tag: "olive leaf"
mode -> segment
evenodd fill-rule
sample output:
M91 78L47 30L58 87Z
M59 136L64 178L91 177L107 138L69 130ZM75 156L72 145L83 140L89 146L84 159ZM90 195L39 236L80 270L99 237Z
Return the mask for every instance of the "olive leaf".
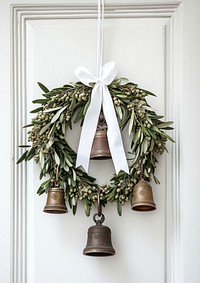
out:
M60 105L59 107L51 108L47 109L42 112L46 113L56 111L62 108Z
M44 157L43 150L41 149L39 154L39 158L42 169L43 169L44 165Z
M76 174L75 170L72 169L73 175L73 180L76 181Z
M133 108L131 115L131 118L130 118L128 131L129 135L129 137L132 131L134 121L135 113Z
M51 121L51 125L53 123L55 123L55 120L56 122L62 112L67 108L67 105L66 105L58 111L53 117Z
M173 121L167 121L169 122L164 122L157 125L158 130L159 129L163 129L168 127L173 124Z
M76 202L76 204L72 206L72 211L73 215L75 215L77 210L77 206L78 202Z
M90 96L86 104L85 105L83 112L84 117L86 113L91 101L91 97Z
M19 145L20 148L28 148L32 146L29 145Z
M54 141L54 139L52 138L50 138L46 146L48 148L49 148L53 145Z
M48 135L49 140L51 137L51 135L52 137L56 128L56 124L53 124L53 125Z
M149 150L150 151L152 151L154 147L155 144L154 139L151 139L151 144Z
M26 128L31 127L35 124L30 124L23 126L23 128Z
M122 114L122 110L120 106L116 106L116 110L120 119L121 121L123 116Z
M37 82L40 88L46 93L50 92L49 91L48 88L41 83L39 82Z
M141 153L144 154L147 152L148 146L148 141L145 137L144 139L141 146Z
M27 154L29 151L28 149L27 151L25 151L19 159L18 158L17 164L21 163L23 160L26 160Z
M117 211L119 216L123 215L122 214L122 204L118 202L117 203Z
M56 154L56 150L54 154L56 164L59 166L60 164L60 159L57 153Z
M42 108L44 107L39 107L31 111L29 112L31 113L36 113L44 109Z
M84 108L81 108L78 112L74 120L74 123L76 123L81 119L84 117Z
M51 123L46 124L41 130L40 129L39 135L41 135L50 127Z
M46 180L42 183L37 191L37 194L40 195L42 194L49 189L51 184L51 180L49 179L47 180Z
M32 103L37 104L46 104L48 100L49 102L49 99L35 99L37 100L33 100Z
M35 148L33 147L27 152L26 159L24 160L28 161L32 159L35 155Z

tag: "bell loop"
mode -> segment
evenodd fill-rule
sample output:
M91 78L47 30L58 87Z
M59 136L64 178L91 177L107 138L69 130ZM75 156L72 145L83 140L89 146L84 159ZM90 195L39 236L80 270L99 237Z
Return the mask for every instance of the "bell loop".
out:
M95 213L93 217L94 222L98 225L101 225L105 220L105 218L104 214L100 213L102 214L100 215L97 213ZM99 219L97 219L97 217L102 217Z
M99 218L102 214L102 209L100 197L100 189L98 192L97 200L98 214Z
M60 176L59 171L59 166L57 166L55 170L56 175L55 180L55 187L59 187L59 174Z
M141 170L140 168L141 172L141 176L140 174L141 181L145 181L144 178L144 166L142 161L141 166Z
M104 114L102 110L101 108L101 110L98 123L97 127L97 131L104 130L102 131L107 131L107 124L105 119Z
M97 195L97 210L98 212L94 214L93 219L96 224L96 225L100 225L105 221L105 217L102 213L102 209L100 195L100 188ZM101 218L99 219L97 219L97 216Z

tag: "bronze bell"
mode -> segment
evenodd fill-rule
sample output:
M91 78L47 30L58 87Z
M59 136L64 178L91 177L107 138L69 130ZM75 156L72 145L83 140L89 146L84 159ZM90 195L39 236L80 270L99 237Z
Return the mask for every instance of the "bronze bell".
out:
M50 213L59 214L68 212L67 209L65 202L64 196L64 192L63 189L62 189L57 186L50 188L48 192L47 201L43 211L47 213Z
M97 160L110 159L111 157L111 155L108 143L107 136L107 127L104 115L102 111L101 111L97 127L97 130L94 139L91 152L90 159L99 159Z
M82 253L85 255L91 256L102 257L111 256L115 254L115 251L112 245L111 238L111 231L109 227L105 226L102 225L103 222L105 218L103 214L101 214L101 219L99 220L95 220L98 215L98 213L96 213L93 218L96 224L95 226L91 226L88 230L88 237L86 246Z
M147 181L141 180L135 185L133 190L132 205L132 209L138 211L151 211L156 209L156 206L153 199L153 194L152 189L150 185Z

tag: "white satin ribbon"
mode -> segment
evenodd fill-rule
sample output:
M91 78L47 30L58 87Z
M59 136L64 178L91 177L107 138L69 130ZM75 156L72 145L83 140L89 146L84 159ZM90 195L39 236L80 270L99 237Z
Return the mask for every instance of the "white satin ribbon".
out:
M109 62L104 65L101 71L101 76L98 78L92 75L89 70L84 67L80 66L75 70L75 74L80 81L84 84L89 86L89 83L94 82L95 85L92 91L91 98L91 102L86 113L83 125L77 154L76 167L81 166L88 172L89 162L91 150L97 126L100 113L102 107L105 118L107 125L107 134L109 146L115 169L117 175L121 169L122 170L129 174L129 170L127 161L123 146L121 135L112 99L109 92L107 85L111 84L117 74L115 62Z

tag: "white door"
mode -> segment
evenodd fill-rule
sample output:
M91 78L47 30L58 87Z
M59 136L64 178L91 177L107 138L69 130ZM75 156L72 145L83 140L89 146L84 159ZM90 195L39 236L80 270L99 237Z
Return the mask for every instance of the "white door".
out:
M200 18L200 1L186 0L179 2L161 1L157 4L153 1L126 1L106 1L105 8L104 35L104 63L115 60L118 70L118 77L126 77L140 86L157 94L157 97L148 99L149 103L159 114L163 114L167 120L173 120L175 129L172 134L177 144L166 143L169 152L159 157L156 175L162 184L152 184L157 210L146 213L132 211L128 202L123 209L123 214L119 218L115 205L111 204L102 209L106 219L104 224L112 230L112 241L117 255L108 258L86 257L81 253L86 244L88 228L93 225L92 214L96 212L94 208L90 217L85 217L83 204L79 205L77 213L74 217L70 209L69 214L59 215L44 214L43 210L46 200L46 194L38 197L36 193L40 183L38 166L32 161L27 164L15 165L22 151L17 146L26 143L28 133L21 128L29 123L33 116L29 113L33 108L32 100L42 97L37 84L39 80L51 89L76 80L74 70L79 65L83 65L94 73L96 68L97 3L93 1L63 1L62 5L54 1L35 1L33 5L26 1L6 1L2 0L0 4L1 26L1 92L1 158L2 188L1 192L0 283L40 283L67 282L76 283L82 280L89 283L95 282L140 283L154 282L159 283L196 283L200 282L199 261L199 245L200 228L198 217L199 213L198 162L199 153L198 146L198 126L199 114L198 78L200 66L200 40L199 36ZM114 171L112 161L91 161L90 172L101 183L108 182ZM80 128L75 126L69 142L77 150ZM128 147L127 131L122 135Z

